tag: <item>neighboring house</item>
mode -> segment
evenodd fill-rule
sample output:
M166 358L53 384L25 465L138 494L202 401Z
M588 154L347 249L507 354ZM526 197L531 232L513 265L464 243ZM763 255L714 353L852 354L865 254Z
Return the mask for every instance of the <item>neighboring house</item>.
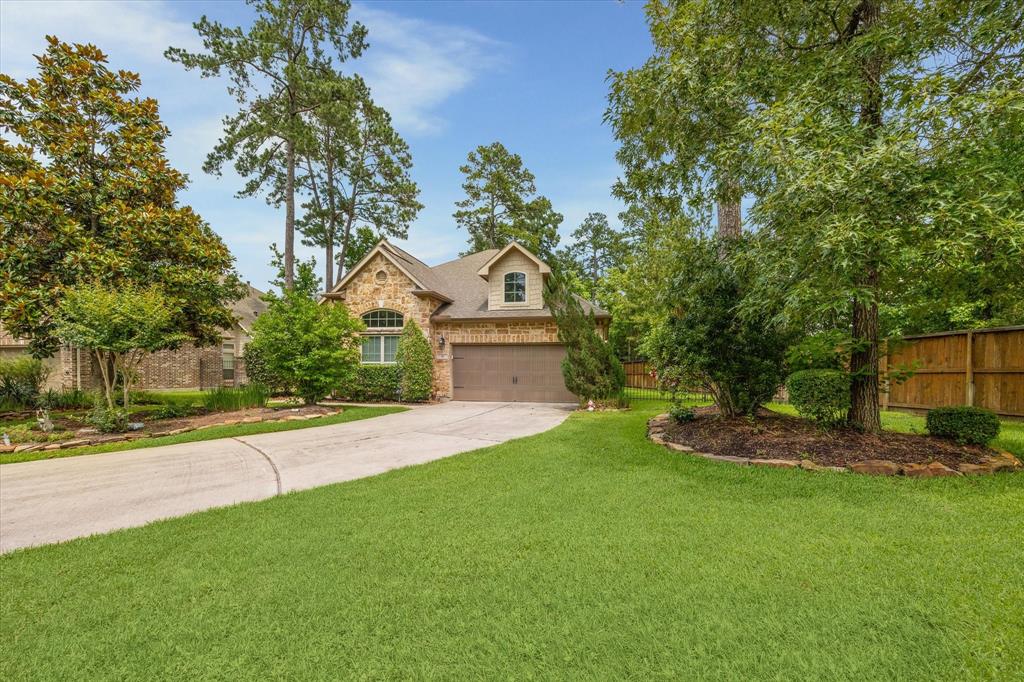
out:
M376 245L324 298L330 301L341 301L366 324L362 345L362 362L366 364L394 363L400 333L408 320L415 320L430 341L434 352L434 392L436 397L469 400L560 402L577 400L565 387L560 365L566 350L558 343L556 322L543 299L544 283L551 271L549 266L524 247L514 242L502 249L484 251L431 267L385 240ZM593 312L600 333L606 337L610 315L580 299L585 311Z
M204 389L220 386L233 386L245 383L246 377L241 357L245 345L249 340L252 323L268 306L261 298L262 292L249 285L245 296L231 306L237 322L232 327L223 331L221 346L198 348L188 343L176 350L160 351L146 356L139 367L138 389ZM100 387L99 370L92 355L84 349L63 346L58 353L44 360L50 371L46 387L51 388L80 388L84 390ZM0 358L27 353L28 340L11 338L0 325Z

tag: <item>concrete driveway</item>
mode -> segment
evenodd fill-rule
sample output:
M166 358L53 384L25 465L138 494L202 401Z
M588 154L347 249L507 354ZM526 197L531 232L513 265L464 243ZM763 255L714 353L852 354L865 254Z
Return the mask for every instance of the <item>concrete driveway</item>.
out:
M426 462L547 430L561 423L574 407L567 404L450 402L354 422L290 431L0 466L0 552L120 529L214 507L267 498L283 493L374 475L392 469Z

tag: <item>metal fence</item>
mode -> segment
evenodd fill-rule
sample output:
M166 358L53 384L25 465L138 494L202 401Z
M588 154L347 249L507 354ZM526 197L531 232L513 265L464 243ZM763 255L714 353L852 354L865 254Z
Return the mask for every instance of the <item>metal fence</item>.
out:
M673 398L673 392L662 387L653 368L645 359L635 359L623 360L626 377L626 385L627 394L634 398L647 399L662 399L667 400ZM702 389L686 388L678 388L675 392L676 396L685 395L686 399L701 402L711 402L711 395Z

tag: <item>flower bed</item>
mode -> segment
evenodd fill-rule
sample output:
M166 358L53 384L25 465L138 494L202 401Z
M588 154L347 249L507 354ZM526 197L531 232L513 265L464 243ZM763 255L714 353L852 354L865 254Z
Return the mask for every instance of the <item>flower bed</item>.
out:
M896 433L869 434L850 429L822 430L809 421L764 410L754 419L721 417L714 407L695 409L695 419L678 424L666 414L653 418L648 425L648 434L653 441L675 450L738 464L841 471L885 475L902 475L928 477L1012 471L1021 468L1021 463L1010 453L974 445L960 445L952 441L930 436Z

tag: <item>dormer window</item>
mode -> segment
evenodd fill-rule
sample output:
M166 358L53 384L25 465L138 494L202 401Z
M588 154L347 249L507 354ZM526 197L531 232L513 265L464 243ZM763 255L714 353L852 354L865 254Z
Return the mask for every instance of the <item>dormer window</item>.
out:
M504 275L504 303L522 303L526 302L526 274L522 272L510 272Z

